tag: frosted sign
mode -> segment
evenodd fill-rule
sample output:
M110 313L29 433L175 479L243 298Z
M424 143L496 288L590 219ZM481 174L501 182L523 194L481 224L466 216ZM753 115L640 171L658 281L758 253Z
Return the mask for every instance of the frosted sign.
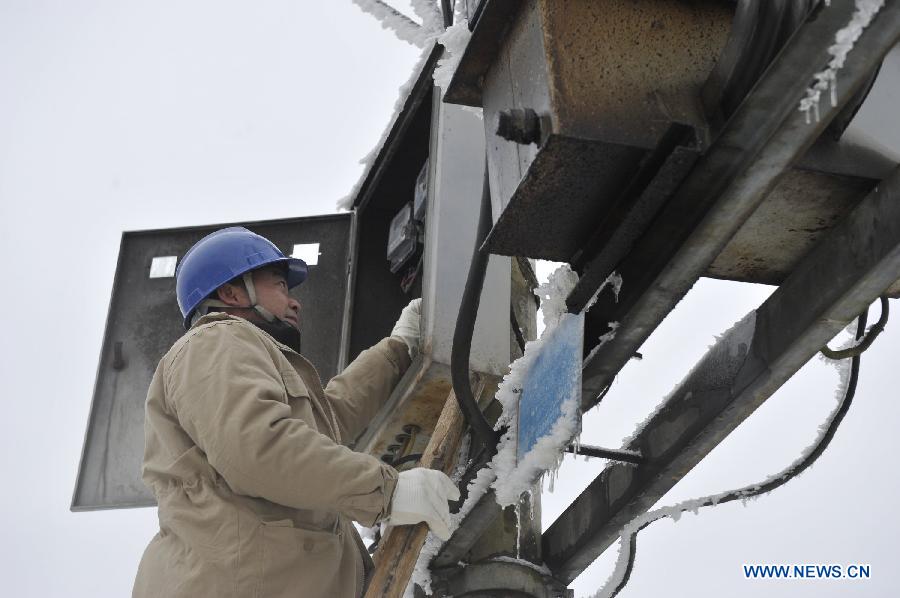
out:
M555 328L542 338L540 347L522 383L518 420L517 462L521 462L527 453L535 447L539 439L552 436L553 428L564 415L573 410L577 413L581 398L584 315L565 314Z

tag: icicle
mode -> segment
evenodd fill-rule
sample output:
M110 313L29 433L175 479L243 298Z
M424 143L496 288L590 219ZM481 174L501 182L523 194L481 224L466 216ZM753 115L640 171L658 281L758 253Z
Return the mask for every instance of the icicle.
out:
M515 505L516 523L516 559L520 558L521 529L521 500Z
M623 281L623 279L621 275L614 271L609 275L595 292L585 306L582 311L587 311L595 304L598 299L600 294L607 286L611 285L615 300L617 304Z
M529 517L530 521L534 521L534 495L533 490L528 490L529 510Z
M623 278L618 272L614 271L606 280L608 282L613 285L613 291L616 303L618 303L619 297L620 292L623 284Z
M815 83L807 89L805 97L800 101L799 109L807 113L811 109L815 111L817 123L819 119L819 104L821 93L826 90L830 90L832 107L837 107L837 97L836 82L837 72L843 67L848 55L864 30L884 5L884 0L856 0L856 9L847 25L835 33L835 44L827 49L832 58L824 70L814 75ZM809 124L809 114L805 120Z
M557 477L560 468L562 464L563 456L561 454L556 457L556 460L549 472L550 477L549 484L549 492L552 493L554 492L555 481Z

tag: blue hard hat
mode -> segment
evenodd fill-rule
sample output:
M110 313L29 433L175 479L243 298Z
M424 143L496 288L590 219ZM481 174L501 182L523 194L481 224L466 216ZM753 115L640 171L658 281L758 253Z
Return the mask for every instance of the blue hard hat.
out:
M292 288L300 284L306 279L308 272L307 264L301 259L286 257L271 241L243 227L229 227L209 234L191 247L182 259L176 270L176 293L179 306L184 319L184 329L189 328L192 315L199 305L214 291L223 284L245 273L270 264L284 264L286 268L287 286Z

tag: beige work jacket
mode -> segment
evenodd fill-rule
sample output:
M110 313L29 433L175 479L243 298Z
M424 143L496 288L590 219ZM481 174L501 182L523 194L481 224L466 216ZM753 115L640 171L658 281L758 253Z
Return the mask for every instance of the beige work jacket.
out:
M359 434L389 395L410 362L405 344L389 337L363 353L324 389L312 364L246 320L224 314L212 314L199 320L163 357L152 380L146 402L144 480L157 497L160 530L147 547L140 564L133 592L134 598L271 598L350 598L360 596L372 564L350 520L370 527L386 515L398 473L375 458L343 446Z

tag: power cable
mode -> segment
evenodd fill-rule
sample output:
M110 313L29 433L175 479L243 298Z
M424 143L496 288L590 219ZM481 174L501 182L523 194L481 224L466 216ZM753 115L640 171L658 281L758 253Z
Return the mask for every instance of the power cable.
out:
M483 184L480 213L473 252L456 322L451 353L451 376L453 389L465 421L488 452L494 450L498 437L481 410L471 388L469 370L471 346L478 309L489 257L489 253L482 248L485 240L493 225L487 157L485 158Z
M887 297L880 297L881 309L881 314L878 321L865 335L861 342L858 337L858 344L852 347L841 350L832 350L827 345L819 351L826 357L833 360L839 360L861 355L874 341L877 337L884 329L889 317L889 302Z
M829 445L842 421L848 412L855 394L860 368L860 356L871 344L874 339L883 330L888 318L888 302L886 297L880 297L882 312L878 321L866 335L868 308L858 317L856 339L860 343L847 352L844 358L851 358L851 369L846 391L838 407L830 417L825 430L814 447L807 454L777 475L757 485L745 486L739 489L707 497L699 501L684 501L691 506L682 508L680 512L741 500L746 500L772 491L783 485L813 465ZM669 512L659 512L657 517L646 522L630 533L627 541L623 535L622 551L628 547L628 561L621 578L609 597L614 598L627 584L632 573L636 556L636 540L638 533L654 522L669 516ZM845 354L843 350L833 354Z
M453 25L453 12L455 4L455 0L441 0L441 9L443 21L443 25L445 29Z

